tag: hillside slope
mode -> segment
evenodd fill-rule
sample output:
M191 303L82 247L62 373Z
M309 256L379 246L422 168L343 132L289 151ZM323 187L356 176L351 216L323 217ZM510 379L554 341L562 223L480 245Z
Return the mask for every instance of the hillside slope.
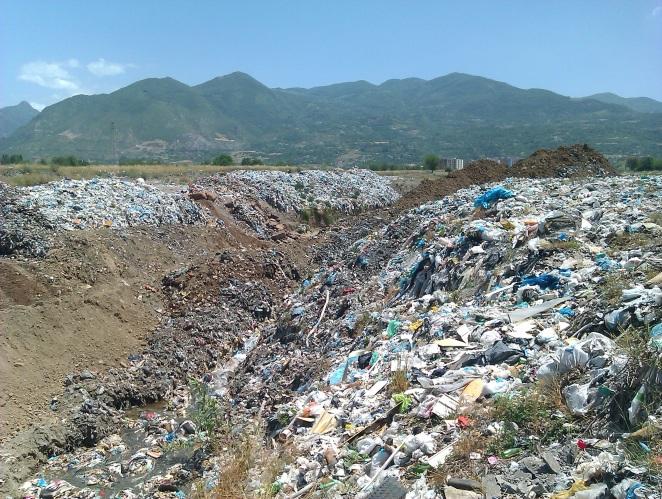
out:
M379 85L361 81L311 88L271 89L244 73L233 73L196 86L189 86L170 78L142 80L109 94L73 97L48 107L36 118L0 143L0 152L15 152L34 158L62 154L73 154L95 161L112 161L120 157L203 160L221 152L233 153L251 151L270 161L351 164L373 161L416 162L426 153L472 158L487 156L524 156L541 147L553 147L570 142L588 143L608 154L641 154L662 155L662 114L639 113L621 106L590 99L577 100L540 89L525 90L486 78L456 73L427 81L414 78L387 81Z
M11 134L20 127L26 124L40 112L36 110L28 103L23 101L16 105L0 108L0 138L9 136Z
M636 112L649 113L662 113L662 102L646 97L637 97L627 98L611 93L605 92L607 93L599 93L583 98L586 99L591 99L606 103L620 105L624 106Z

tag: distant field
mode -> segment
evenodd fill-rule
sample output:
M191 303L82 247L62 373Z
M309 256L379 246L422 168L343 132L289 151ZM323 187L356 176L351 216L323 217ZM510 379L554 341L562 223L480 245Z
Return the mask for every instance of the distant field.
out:
M74 179L88 179L97 176L122 176L131 178L158 179L185 184L200 176L208 175L219 172L225 173L236 170L260 170L296 172L306 169L316 169L327 170L333 168L326 166L313 165L309 166L275 166L267 165L245 166L236 165L230 166L201 165L197 164L185 165L165 165L161 164L151 165L128 165L124 166L112 165L62 166L36 164L10 165L0 167L0 181L17 186L25 186L41 184L67 177ZM434 173L424 170L393 170L375 172L381 175L401 177L396 183L401 187L413 187L423 180L429 178L438 178L443 172Z
M130 165L122 166L114 165L60 166L33 164L29 165L17 165L0 167L0 181L13 185L24 186L40 184L60 179L66 177L74 179L88 179L97 176L120 176L132 178L157 179L169 180L179 183L186 183L199 176L208 175L219 172L229 172L235 170L266 170L297 171L301 167L275 166L264 165L252 166L222 166L193 164L189 165Z

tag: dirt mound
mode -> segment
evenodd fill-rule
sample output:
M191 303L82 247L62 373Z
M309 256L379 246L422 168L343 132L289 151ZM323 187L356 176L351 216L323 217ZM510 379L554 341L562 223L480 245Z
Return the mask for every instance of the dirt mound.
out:
M532 178L550 177L573 178L581 178L593 176L605 176L614 175L618 173L603 155L586 144L575 144L570 146L562 146L553 150L541 149L535 152L527 158L516 162L512 169L514 176Z
M562 146L553 150L540 149L527 158L517 162L512 168L493 160L482 159L471 162L464 169L452 172L447 176L439 179L422 181L417 188L405 194L394 206L395 210L407 209L428 201L449 195L460 189L473 185L500 181L509 177L538 178L554 177L561 178L581 178L593 176L602 176L617 175L616 170L602 154L585 144L577 144L569 146Z
M482 159L470 163L462 170L451 172L445 177L433 180L425 180L415 189L405 194L394 206L395 210L409 209L422 203L449 195L460 189L476 184L499 181L513 174L507 166L492 160Z

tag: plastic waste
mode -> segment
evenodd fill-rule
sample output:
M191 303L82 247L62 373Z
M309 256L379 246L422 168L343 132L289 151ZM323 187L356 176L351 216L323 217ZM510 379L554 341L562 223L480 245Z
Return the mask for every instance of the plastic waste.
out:
M589 400L591 393L590 387L591 383L584 384L572 384L564 388L563 392L567 407L573 415L585 415L591 407Z
M641 489L644 486L639 482L630 478L626 478L616 485L609 490L615 499L639 499L635 492L637 489Z
M634 425L640 422L644 417L642 404L645 404L646 385L644 382L641 386L635 395L628 409L628 418L630 423Z
M558 311L558 313L566 317L573 317L575 316L575 312L572 308L568 307L561 307Z
M500 200L514 197L515 195L513 192L501 186L497 186L487 191L475 199L474 203L474 207L479 208L489 208L496 202Z
M356 442L356 449L359 454L370 455L375 448L384 444L381 439L377 439L369 437L366 437L361 439Z
M395 320L390 320L387 327L387 334L389 338L393 337L397 334L401 324L399 321Z
M501 457L505 459L508 459L514 457L518 455L522 452L522 449L518 448L510 448L501 452Z
M497 341L484 352L485 361L489 364L497 364L501 363L514 364L522 357L523 353L519 350L510 347L502 341Z
M391 455L391 453L383 447L373 455L371 460L369 476L373 477L378 470L384 465Z
M537 276L527 276L522 279L522 285L537 286L544 290L547 289L557 289L559 285L559 277L555 275L549 274L541 274Z
M649 343L651 347L658 350L662 350L662 322L653 327L650 331L650 341Z
M626 328L630 322L632 318L630 313L627 308L622 308L624 309L615 310L605 315L604 320L606 326L608 330L614 332L620 329Z

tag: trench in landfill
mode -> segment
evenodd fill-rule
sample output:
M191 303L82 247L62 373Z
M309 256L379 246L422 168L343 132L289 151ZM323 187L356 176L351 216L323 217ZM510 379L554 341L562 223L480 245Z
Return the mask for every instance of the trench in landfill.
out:
M177 410L169 410L166 399L143 407L134 407L125 411L125 424L118 434L122 444L110 452L108 456L95 456L87 460L95 450L89 450L82 454L84 461L70 463L63 472L59 467L51 469L47 466L38 474L39 478L49 482L64 480L73 486L82 489L96 486L100 495L111 495L135 488L155 477L161 476L174 466L190 464L196 449L187 445L174 446L161 454L151 456L145 453L145 442L149 432L149 421L172 421L171 432L165 435L165 443L172 443L175 439L175 430L181 427L182 423L190 420L188 416L193 408L195 401ZM211 381L206 385L209 392L218 398L227 395L229 378L255 346L257 338L252 336L218 369L210 373ZM192 483L187 483L177 488L185 493L189 493ZM114 477L106 481L103 477L110 477L108 471L114 472Z

